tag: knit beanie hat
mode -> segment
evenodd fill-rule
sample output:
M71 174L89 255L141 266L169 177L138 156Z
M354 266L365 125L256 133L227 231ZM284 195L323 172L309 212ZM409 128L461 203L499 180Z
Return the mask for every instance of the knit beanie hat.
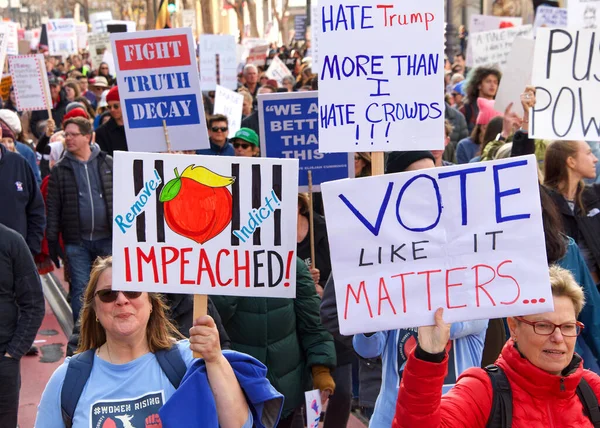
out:
M120 98L118 90L118 86L114 86L114 87L110 89L106 97L106 101L108 102L115 101L120 101Z
M0 109L0 121L4 122L13 132L15 134L20 134L22 130L22 125L19 116L14 111L6 109Z
M0 122L0 126L2 130L2 138L10 138L14 141L15 140L15 136L13 132L4 122Z
M89 119L89 117L87 113L84 109L78 107L73 109L63 116L63 124L69 119L76 117L82 117L88 119Z
M431 159L435 164L435 159L432 154L428 151L396 151L389 154L386 165L386 174L392 173L396 173L405 171L411 164L422 159Z
M83 103L79 102L71 102L66 106L65 113L69 113L72 110L76 108L80 108L85 111L86 110L86 106Z
M494 105L495 101L479 97L477 100L477 104L479 109L479 113L477 117L476 124L479 125L487 125L490 121L492 119L497 116L502 116L503 114L499 112L494 109Z

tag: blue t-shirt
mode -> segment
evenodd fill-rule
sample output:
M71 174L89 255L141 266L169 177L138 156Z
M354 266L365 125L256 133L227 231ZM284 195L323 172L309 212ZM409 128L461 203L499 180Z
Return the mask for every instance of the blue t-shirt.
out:
M95 355L92 371L82 393L73 417L73 428L121 428L162 426L158 412L163 405L174 393L175 389L161 368L154 354L148 353L130 362L119 365L109 363ZM69 358L54 373L46 386L39 404L35 428L64 428L61 412L61 391L68 366ZM193 364L193 357L188 340L182 340L176 344L188 369ZM250 413L249 418L244 427L252 427L252 418Z

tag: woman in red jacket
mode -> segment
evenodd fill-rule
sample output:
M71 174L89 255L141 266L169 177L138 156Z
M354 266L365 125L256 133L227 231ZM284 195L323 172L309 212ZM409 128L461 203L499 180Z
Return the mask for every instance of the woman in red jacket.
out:
M600 398L600 378L594 373L583 369L582 360L574 351L576 339L584 325L576 321L584 303L584 293L568 271L554 266L549 269L555 311L521 317L508 318L511 338L504 347L496 363L504 372L509 382L512 393L512 428L593 427L576 392L582 376L591 387L596 396ZM469 369L462 374L453 389L442 397L441 392L448 361L445 349L449 339L450 325L443 322L441 307L435 314L435 326L419 327L418 346L408 359L399 391L393 427L452 427L485 428L492 408L493 393L491 381L485 370L478 368Z

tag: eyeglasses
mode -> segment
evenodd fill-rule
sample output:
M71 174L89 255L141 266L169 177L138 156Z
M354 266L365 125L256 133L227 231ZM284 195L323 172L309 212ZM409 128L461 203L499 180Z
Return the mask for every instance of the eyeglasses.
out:
M143 292L135 291L123 291L107 289L104 289L96 291L95 296L98 296L101 301L105 303L110 303L116 301L119 293L123 293L126 298L130 300L139 298Z
M80 135L84 135L81 133L75 133L65 132L64 135L65 138L70 138L75 137Z
M211 127L212 132L226 132L228 129L228 127Z
M533 326L534 332L539 335L548 336L552 335L558 327L562 335L566 337L577 337L581 332L584 328L584 324L580 322L568 323L563 324L559 325L552 323L548 321L544 321L532 322L527 320L522 317L517 316L516 319L526 324Z
M245 150L252 146L251 145L246 143L239 143L235 142L237 143L233 143L234 148L240 148L240 147Z
M109 110L116 110L120 109L120 104L109 104L108 107Z
M354 158L355 161L357 161L361 160L361 157L357 155L355 155Z

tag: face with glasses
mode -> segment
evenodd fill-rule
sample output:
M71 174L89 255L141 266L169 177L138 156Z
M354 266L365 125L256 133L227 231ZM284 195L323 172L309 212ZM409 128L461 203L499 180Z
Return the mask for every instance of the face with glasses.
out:
M89 150L91 139L91 135L82 134L78 126L72 123L65 128L64 136L67 150L71 153L77 153Z
M513 338L517 344L519 351L535 366L551 374L560 375L563 369L567 367L573 358L576 339L582 330L583 324L577 322L574 305L571 299L565 296L554 296L554 311L540 314L521 317L508 318L507 321Z
M209 136L213 143L220 145L224 144L228 136L228 126L227 122L223 121L213 121L209 129Z
M112 101L108 103L108 109L112 118L117 121L121 119L122 117L122 113L120 103L116 101Z
M243 140L238 138L233 141L233 144L235 152L235 156L248 157L253 157L257 156L259 151L258 147Z
M108 268L99 277L94 297L94 308L98 320L104 328L107 334L114 337L124 336L129 337L137 334L144 335L151 312L151 306L150 299L147 293L137 292L124 292L112 290L112 269Z

